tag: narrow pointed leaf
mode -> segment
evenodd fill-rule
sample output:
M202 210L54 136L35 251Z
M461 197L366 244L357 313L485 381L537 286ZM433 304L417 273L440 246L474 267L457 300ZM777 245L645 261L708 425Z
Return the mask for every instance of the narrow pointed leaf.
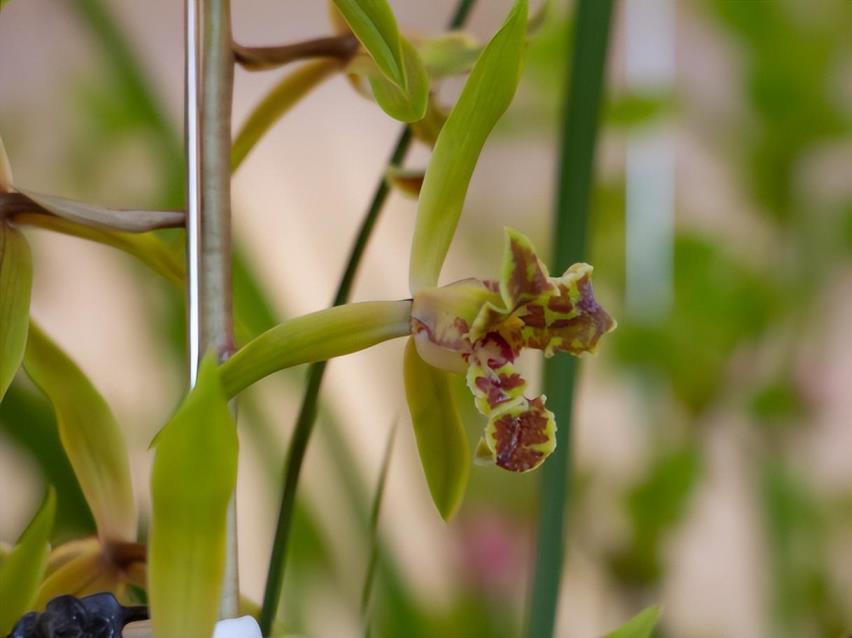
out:
M52 530L56 504L55 493L51 487L40 509L20 538L17 544L5 559L0 567L0 636L7 635L22 614L32 609L36 594L47 564L49 549L49 538Z
M23 225L32 226L99 243L115 248L135 257L154 271L175 284L183 285L185 278L185 268L182 259L156 235L148 233L142 234L103 229L81 224L58 217L40 213L21 213L15 215L15 223Z
M411 256L410 283L412 294L422 288L436 285L461 213L469 183L477 161L488 135L513 98L520 77L525 36L527 0L517 0L505 23L486 47L476 63L458 99L438 137L421 192Z
M432 367L423 361L417 352L413 338L407 344L404 360L404 371L406 394L422 465L433 500L442 517L447 520L455 513L461 503L470 473L471 458L466 434L451 394L447 373Z
M388 79L404 89L406 85L405 66L401 40L397 24L391 8L386 0L334 0L334 4L354 34L367 50L380 70Z
M604 638L650 638L659 620L661 610L659 606L655 606L645 609L619 628L607 634Z
M52 403L56 416L61 441L95 519L99 535L103 540L118 541L133 541L136 537L137 514L129 471L127 449L124 437L106 401L80 369L40 328L31 322L24 362L26 372Z
M416 122L424 118L427 110L429 95L429 78L416 50L407 40L402 39L403 60L407 82L403 87L389 80L382 74L377 71L368 72L368 78L373 95L377 103L388 115L402 122Z
M20 232L0 220L0 399L1 401L21 364L26 344L32 276L31 256L28 244Z
M45 210L62 218L78 223L103 228L131 232L144 232L157 229L183 226L185 216L183 211L172 211L117 209L109 208L49 195L17 189Z
M149 596L155 635L159 638L209 638L216 621L218 603L223 583L226 545L226 517L228 504L236 484L238 443L235 425L220 383L215 357L209 353L202 362L197 384L172 418L155 439L156 453L152 473L152 521L149 550Z
M222 385L227 396L231 397L271 373L297 365L325 360L362 350L383 341L409 334L411 301L405 300L355 303L335 307L289 320L265 332L247 344L221 366Z

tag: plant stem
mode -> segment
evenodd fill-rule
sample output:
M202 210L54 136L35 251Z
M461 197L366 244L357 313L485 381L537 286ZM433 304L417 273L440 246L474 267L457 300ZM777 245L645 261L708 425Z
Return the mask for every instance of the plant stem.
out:
M194 383L200 358L209 350L215 351L220 361L228 358L234 350L232 307L230 181L231 111L234 65L231 47L230 0L203 0L203 11L199 12L199 0L187 0L187 79L188 229L188 264L190 299L190 382ZM223 618L238 616L239 590L237 567L236 505L232 497L227 514L227 538L224 579L219 614ZM197 38L199 13L204 16L200 52ZM198 73L199 55L201 60L200 78ZM196 129L194 122L197 117L200 129Z
M358 40L350 33L335 36L313 39L287 45L262 47L248 47L234 43L233 48L235 60L241 67L249 71L259 71L276 68L295 61L319 58L333 58L344 62L350 59L358 50Z
M552 272L562 273L571 263L583 260L586 252L587 223L593 177L594 156L605 73L610 24L614 0L578 0L573 52L566 83L558 180ZM545 365L545 393L552 399L548 404L560 424L559 445L542 470L542 486L538 528L537 553L528 622L528 635L532 638L551 638L554 632L565 549L565 513L569 488L573 405L578 360L570 357L553 357Z
M319 393L326 366L326 361L310 365L305 392L287 455L283 491L269 565L260 620L261 631L265 635L270 632L275 619L283 585L287 549L295 499L301 468L316 418ZM373 229L389 192L389 187L383 176L379 181L352 247L344 272L332 303L335 307L348 301L357 271ZM406 125L400 133L387 165L391 167L399 167L406 156L412 140L411 130ZM477 0L460 0L449 24L449 29L456 29L463 25Z

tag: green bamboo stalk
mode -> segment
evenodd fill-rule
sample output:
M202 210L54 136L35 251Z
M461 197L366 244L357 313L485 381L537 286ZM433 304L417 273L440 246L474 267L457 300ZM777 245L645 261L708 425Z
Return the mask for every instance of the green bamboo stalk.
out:
M261 632L267 634L271 629L275 619L282 591L287 549L297 487L304 458L316 418L319 393L326 367L326 361L310 365L305 393L287 454L283 491L269 565L260 620ZM357 271L376 222L389 193L389 187L383 175L377 186L354 243L344 272L333 300L333 305L340 305L348 301ZM412 138L410 127L403 127L388 163L388 167L399 167L407 154ZM456 29L463 25L477 0L460 0L449 24L449 29Z
M600 114L611 18L615 0L578 0L572 59L565 87L566 93L563 109L561 146L558 173L558 191L555 206L555 231L551 272L562 272L572 263L584 260L586 252L587 226L593 177L594 155ZM560 427L558 447L543 468L536 560L528 619L528 635L532 638L551 638L554 633L566 540L565 523L569 492L573 408L578 360L570 357L555 357L545 363L545 391L550 400L547 405L555 414Z

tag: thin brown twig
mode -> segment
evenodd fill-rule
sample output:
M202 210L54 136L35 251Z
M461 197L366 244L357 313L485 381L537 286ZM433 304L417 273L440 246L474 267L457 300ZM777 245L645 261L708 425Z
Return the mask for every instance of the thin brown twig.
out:
M234 42L232 46L235 62L248 71L260 71L276 68L296 61L319 58L335 58L346 62L357 53L359 46L358 40L350 33L340 35L313 39L286 45L254 47L244 46Z

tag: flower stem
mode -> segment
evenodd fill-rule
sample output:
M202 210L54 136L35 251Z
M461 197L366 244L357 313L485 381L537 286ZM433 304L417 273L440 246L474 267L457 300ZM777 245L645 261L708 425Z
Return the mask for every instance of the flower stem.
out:
M249 71L259 71L276 68L295 61L319 58L332 58L343 62L347 61L357 52L359 44L356 38L350 33L334 36L314 39L286 45L261 47L249 47L233 43L235 60L241 67Z
M293 509L301 468L316 417L320 389L327 362L323 361L309 367L307 384L287 456L283 490L264 592L260 626L263 634L269 634L275 619L282 590L289 533L292 523ZM333 305L338 306L348 301L357 271L376 222L389 193L389 187L383 176L379 181L352 247L348 261L334 298ZM410 147L412 136L410 128L406 126L401 131L388 162L388 167L397 167L401 165ZM477 0L460 0L449 23L449 29L456 29L463 25Z
M578 0L573 50L564 101L556 212L552 272L562 273L571 263L583 260L586 252L587 223L593 177L594 155L605 72L610 24L614 0ZM552 638L554 632L565 549L565 513L569 488L572 414L578 360L571 357L555 357L547 361L545 369L545 390L550 400L547 407L553 411L560 426L558 446L543 468L536 560L528 622L528 637L533 638Z

